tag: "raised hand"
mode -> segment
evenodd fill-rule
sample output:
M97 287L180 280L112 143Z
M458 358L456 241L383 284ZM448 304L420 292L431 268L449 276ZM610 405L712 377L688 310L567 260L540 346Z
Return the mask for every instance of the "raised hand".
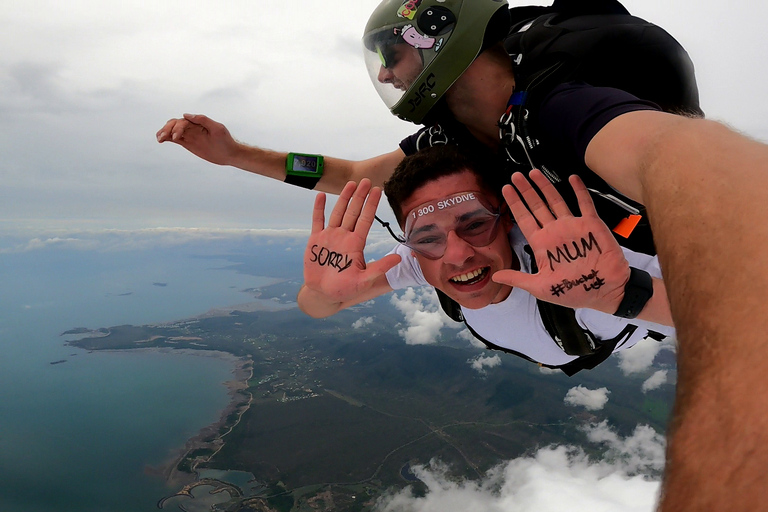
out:
M173 142L180 145L197 156L215 164L224 165L231 165L238 145L225 126L203 115L184 114L183 118L175 118L168 121L156 134L158 142Z
M394 254L386 256L378 261L366 263L364 255L364 247L382 194L380 188L371 186L370 180L364 178L358 185L350 181L343 189L325 227L325 193L319 193L316 198L313 213L312 227L304 257L304 286L314 292L313 301L319 299L336 304L357 303L389 290L377 291L375 287L381 280L386 272L400 262L400 257Z
M520 172L512 175L512 183L525 201L526 205L510 184L504 187L503 194L516 221L534 253L538 269L536 275L513 270L497 271L492 278L496 282L522 288L542 300L572 308L589 308L613 314L617 309L624 294L624 288L629 278L629 265L621 249L608 228L598 216L588 191L578 176L571 176L569 181L576 194L581 213L580 217L574 216L560 195L546 177L538 169L530 172L530 177L544 195L544 201Z

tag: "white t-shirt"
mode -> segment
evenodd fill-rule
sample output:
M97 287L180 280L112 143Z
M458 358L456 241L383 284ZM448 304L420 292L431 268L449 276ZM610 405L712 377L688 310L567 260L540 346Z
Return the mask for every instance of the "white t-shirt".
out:
M477 309L461 308L465 321L481 336L493 344L522 354L540 363L555 366L563 365L577 358L566 354L551 338L544 327L537 305L536 298L523 289L513 288L509 296L502 302ZM591 309L575 309L578 323L601 339L613 339L629 324L639 327L628 339L616 347L615 351L629 348L645 337L648 329L667 335L674 335L674 328L637 319L628 320ZM424 277L418 262L409 248L399 244L392 252L402 256L402 262L385 274L392 289L429 285ZM657 258L622 248L630 266L645 270L655 277L661 277L661 272ZM522 271L531 273L531 259L523 249L527 242L516 225L509 233L510 244L520 261Z

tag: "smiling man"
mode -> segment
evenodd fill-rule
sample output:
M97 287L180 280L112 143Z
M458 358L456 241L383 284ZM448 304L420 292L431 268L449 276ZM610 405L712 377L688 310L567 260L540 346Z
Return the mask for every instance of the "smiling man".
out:
M615 351L631 347L650 332L673 333L665 291L656 258L620 248L603 222L598 218L584 185L577 179L572 181L583 215L574 217L552 185L537 171L530 175L544 195L544 202L520 173L512 178L527 207L511 186L506 186L502 197L483 163L474 162L451 145L426 149L404 160L384 187L403 234L396 249L379 261L366 263L363 251L382 191L366 181L346 185L325 226L325 195L318 194L304 264L305 283L297 299L302 310L313 317L323 317L391 291L412 286L431 285L460 308L461 316L474 335L489 346L571 374L595 366ZM585 352L573 352L569 340L558 339L546 326L541 301L567 307L593 347ZM320 253L338 255L334 258L317 258ZM330 264L331 259L347 262L343 265Z

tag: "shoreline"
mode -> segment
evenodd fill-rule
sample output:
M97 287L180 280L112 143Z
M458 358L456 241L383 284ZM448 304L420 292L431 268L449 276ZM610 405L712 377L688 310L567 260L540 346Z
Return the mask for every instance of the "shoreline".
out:
M201 349L145 348L116 350L114 351L141 350L166 353L170 352L228 360L234 364L232 371L233 379L220 383L227 387L230 400L221 412L217 421L200 429L197 434L186 440L184 446L173 450L165 461L156 466L146 465L144 473L162 478L166 486L172 489L179 489L197 481L199 477L197 470L198 464L208 462L226 443L224 439L239 422L243 414L249 409L253 399L251 394L243 391L248 390L248 382L253 376L253 360L248 357L239 357L227 352ZM190 454L198 450L213 451L206 455L199 455L189 459ZM189 460L190 466L188 471L178 468L185 460ZM232 414L237 414L237 420L231 424L227 421Z

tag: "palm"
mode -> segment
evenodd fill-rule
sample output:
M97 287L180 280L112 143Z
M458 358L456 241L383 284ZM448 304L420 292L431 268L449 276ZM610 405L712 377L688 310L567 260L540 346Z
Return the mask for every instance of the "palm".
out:
M530 174L546 198L546 204L521 176L514 176L513 181L527 203L528 209L510 186L505 188L504 195L521 230L533 251L538 270L534 275L511 271L499 271L494 278L499 282L523 288L539 299L573 308L589 308L609 312L615 311L622 297L624 286L629 275L629 267L623 253L607 227L597 215L588 192L579 179L571 181L579 199L582 217L574 217L554 188L539 171Z
M305 285L324 296L331 302L343 302L355 299L369 290L377 278L399 262L399 256L390 255L372 263L365 263L364 248L368 234L374 219L376 209L381 196L381 189L371 187L370 180L363 179L358 187L351 182L343 189L325 227L325 195L321 193L316 198L313 215L312 232L309 238L304 257L304 275Z
M338 227L329 227L318 233L315 233L309 238L304 258L305 284L311 288L321 292L336 301L344 301L357 295L364 284L364 279L366 268L364 253L365 238L361 238L354 232Z

